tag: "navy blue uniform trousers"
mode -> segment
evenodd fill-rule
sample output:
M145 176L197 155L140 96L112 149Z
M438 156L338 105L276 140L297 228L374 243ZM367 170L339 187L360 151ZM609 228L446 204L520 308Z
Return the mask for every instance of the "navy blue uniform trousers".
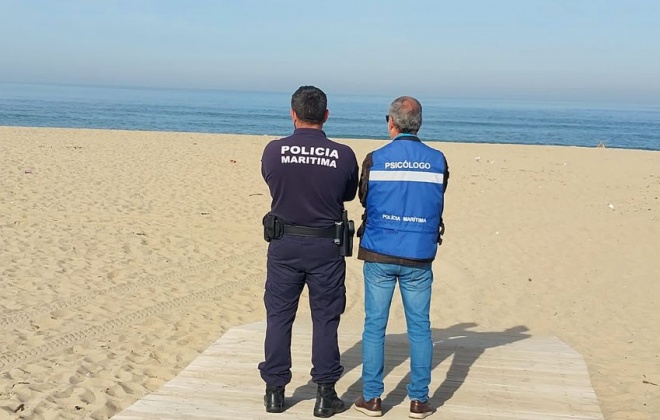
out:
M264 299L267 316L267 325L265 341L265 361L258 365L262 379L268 384L276 386L286 386L291 380L291 350L292 328L296 315L300 296L306 284L308 289L313 328L312 351L312 368L310 373L314 382L320 384L337 382L343 372L343 368L340 362L337 333L341 314L345 311L346 300L345 277L345 258L339 255L339 247L329 238L314 238L291 235L286 235L281 239L271 241L268 248L267 271Z

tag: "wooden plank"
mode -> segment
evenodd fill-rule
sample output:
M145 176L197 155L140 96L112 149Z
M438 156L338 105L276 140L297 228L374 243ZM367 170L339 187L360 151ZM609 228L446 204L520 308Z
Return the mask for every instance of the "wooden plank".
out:
M603 420L583 358L557 337L522 337L511 334L434 337L434 367L430 401L439 408L435 416L446 420L515 419L532 420L586 419ZM263 339L265 324L261 322L241 326L228 331L187 367L159 390L139 400L113 418L117 420L172 419L272 419L274 415L266 413L263 406L264 385L256 367L263 357ZM278 419L311 419L316 389L309 376L310 367L311 326L297 320L292 344L293 378L286 391L287 409ZM408 404L405 387L409 374L408 343L406 334L392 334L387 337L385 392L383 396L384 418L407 418ZM352 329L344 326L340 332L340 345L345 372L337 387L338 394L350 404L361 392L361 332L358 326ZM364 415L352 409L333 417L340 419L366 419Z

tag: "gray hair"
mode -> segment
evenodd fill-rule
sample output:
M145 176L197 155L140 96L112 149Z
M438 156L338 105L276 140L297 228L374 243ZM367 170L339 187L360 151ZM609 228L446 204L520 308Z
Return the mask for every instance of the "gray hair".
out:
M422 124L422 107L419 101L414 98L406 96L403 96L396 99L390 104L388 112L393 121L394 126L398 128L401 133L406 133L417 134Z

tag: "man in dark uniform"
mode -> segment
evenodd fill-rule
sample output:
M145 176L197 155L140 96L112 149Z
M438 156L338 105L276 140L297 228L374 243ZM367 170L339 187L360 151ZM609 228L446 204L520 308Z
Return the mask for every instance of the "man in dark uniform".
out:
M267 325L265 343L265 361L259 364L260 375L266 383L266 394L264 400L267 412L284 412L284 388L291 380L291 334L300 296L304 286L308 287L313 330L311 377L318 387L314 415L318 417L329 417L345 409L344 402L336 395L335 384L343 372L338 345L337 332L341 315L345 308L345 260L338 245L338 232L342 227L342 217L345 202L355 198L359 176L356 156L349 147L329 140L321 129L329 116L326 94L316 87L302 86L292 96L290 113L295 129L291 136L270 142L265 148L262 158L262 175L268 185L272 199L271 210L264 218L265 237L269 242L264 302L267 314Z

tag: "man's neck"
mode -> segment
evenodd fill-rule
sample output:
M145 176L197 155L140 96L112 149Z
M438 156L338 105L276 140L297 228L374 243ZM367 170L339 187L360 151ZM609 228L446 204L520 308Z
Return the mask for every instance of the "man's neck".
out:
M313 129L322 130L322 124L304 123L299 121L295 124L295 128L298 129L305 128L309 129Z

